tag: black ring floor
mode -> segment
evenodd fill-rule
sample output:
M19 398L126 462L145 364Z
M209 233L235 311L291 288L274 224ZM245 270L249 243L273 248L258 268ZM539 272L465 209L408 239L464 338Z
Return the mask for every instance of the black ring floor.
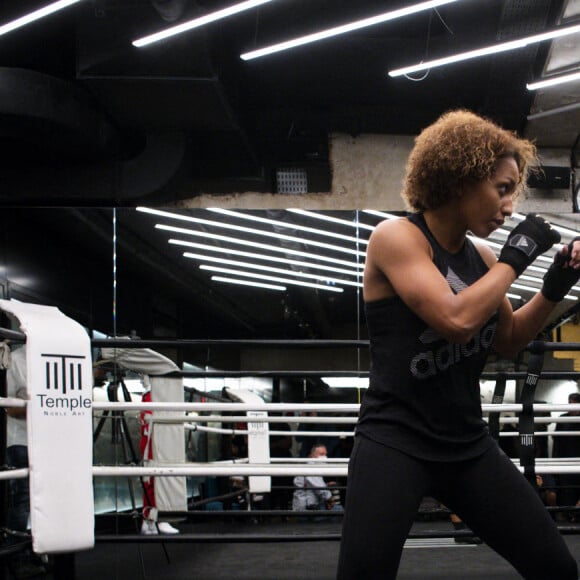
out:
M338 541L306 541L283 543L165 543L169 562L160 543L98 543L94 549L76 554L75 559L75 577L79 580L127 580L152 579L175 580L179 579L208 580L334 580L339 547ZM405 547L397 580L508 580L521 578L507 562L485 545L471 545L457 544L450 538L408 540ZM336 534L340 532L341 518L328 522L261 522L255 523L236 521L227 525L211 522L174 524L185 533L225 533L302 534L306 537L312 534ZM453 530L448 522L417 522L412 531ZM580 561L580 533L564 536L575 557ZM60 580L50 575L46 579Z

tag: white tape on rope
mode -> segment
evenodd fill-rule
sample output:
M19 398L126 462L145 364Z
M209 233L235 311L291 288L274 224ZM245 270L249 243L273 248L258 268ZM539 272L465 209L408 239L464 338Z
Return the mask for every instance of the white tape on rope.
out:
M26 337L26 363L28 396L27 415L28 446L30 469L30 513L33 547L36 553L70 552L94 547L94 518L92 472L92 372L90 340L82 326L66 316L56 308L14 301L0 300L0 308L16 317Z

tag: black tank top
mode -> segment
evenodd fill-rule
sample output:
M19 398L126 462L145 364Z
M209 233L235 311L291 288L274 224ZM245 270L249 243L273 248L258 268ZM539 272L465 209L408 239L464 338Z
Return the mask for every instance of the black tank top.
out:
M439 461L460 460L477 456L487 449L493 442L482 416L479 381L490 347L494 340L498 313L485 323L468 344L462 345L448 342L409 309L399 296L364 304L370 341L371 362L369 387L363 398L357 432L382 444L393 447L418 458ZM466 239L463 248L456 254L449 253L439 245L428 229L422 214L413 214L407 218L422 231L433 248L433 261L456 294L487 273L488 267L471 241Z

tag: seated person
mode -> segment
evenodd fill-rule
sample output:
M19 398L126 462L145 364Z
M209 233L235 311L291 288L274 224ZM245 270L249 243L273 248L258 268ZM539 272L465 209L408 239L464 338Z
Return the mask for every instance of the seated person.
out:
M536 483L540 497L545 505L549 507L557 506L556 481L554 476L550 474L538 474L536 476Z
M294 478L294 485L296 488L293 495L292 509L295 511L316 510L323 510L342 511L342 507L334 501L332 491L327 487L334 484L334 481L327 484L321 476L298 476ZM322 444L315 444L312 448L309 455L310 458L319 460L327 458L327 451L326 446Z

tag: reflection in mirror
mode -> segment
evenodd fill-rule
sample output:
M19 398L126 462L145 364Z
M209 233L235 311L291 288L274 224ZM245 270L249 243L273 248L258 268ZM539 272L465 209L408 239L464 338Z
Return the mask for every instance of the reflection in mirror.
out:
M93 337L118 335L155 339L185 340L182 345L166 344L156 349L184 370L185 401L231 400L234 391L251 391L267 402L359 403L367 381L368 360L361 286L367 242L373 229L381 220L397 218L401 213L356 210L348 211L121 208L116 210L88 208L8 208L1 214L2 236L0 288L2 297L55 306L87 328ZM128 508L140 495L139 488L120 479L98 481L98 510ZM131 461L111 421L105 422L95 445L95 462L121 464ZM217 460L223 456L223 438L215 432L187 432L186 445L188 460ZM110 387L121 378L127 383L130 400L138 400L143 392L142 377L112 365L95 386L95 400L111 400ZM540 258L509 292L514 309L524 304L539 288L551 255ZM548 328L555 328L575 311L580 289L575 287L548 320ZM550 216L566 243L579 231L576 215ZM518 220L518 215L503 229L497 230L488 241L497 252ZM127 414L127 436L138 450L138 414ZM324 348L314 347L311 341L328 341ZM224 376L237 371L248 371L246 376ZM216 376L195 376L204 371L213 371ZM275 342L284 340L293 341L292 346ZM345 346L329 341L348 341Z

